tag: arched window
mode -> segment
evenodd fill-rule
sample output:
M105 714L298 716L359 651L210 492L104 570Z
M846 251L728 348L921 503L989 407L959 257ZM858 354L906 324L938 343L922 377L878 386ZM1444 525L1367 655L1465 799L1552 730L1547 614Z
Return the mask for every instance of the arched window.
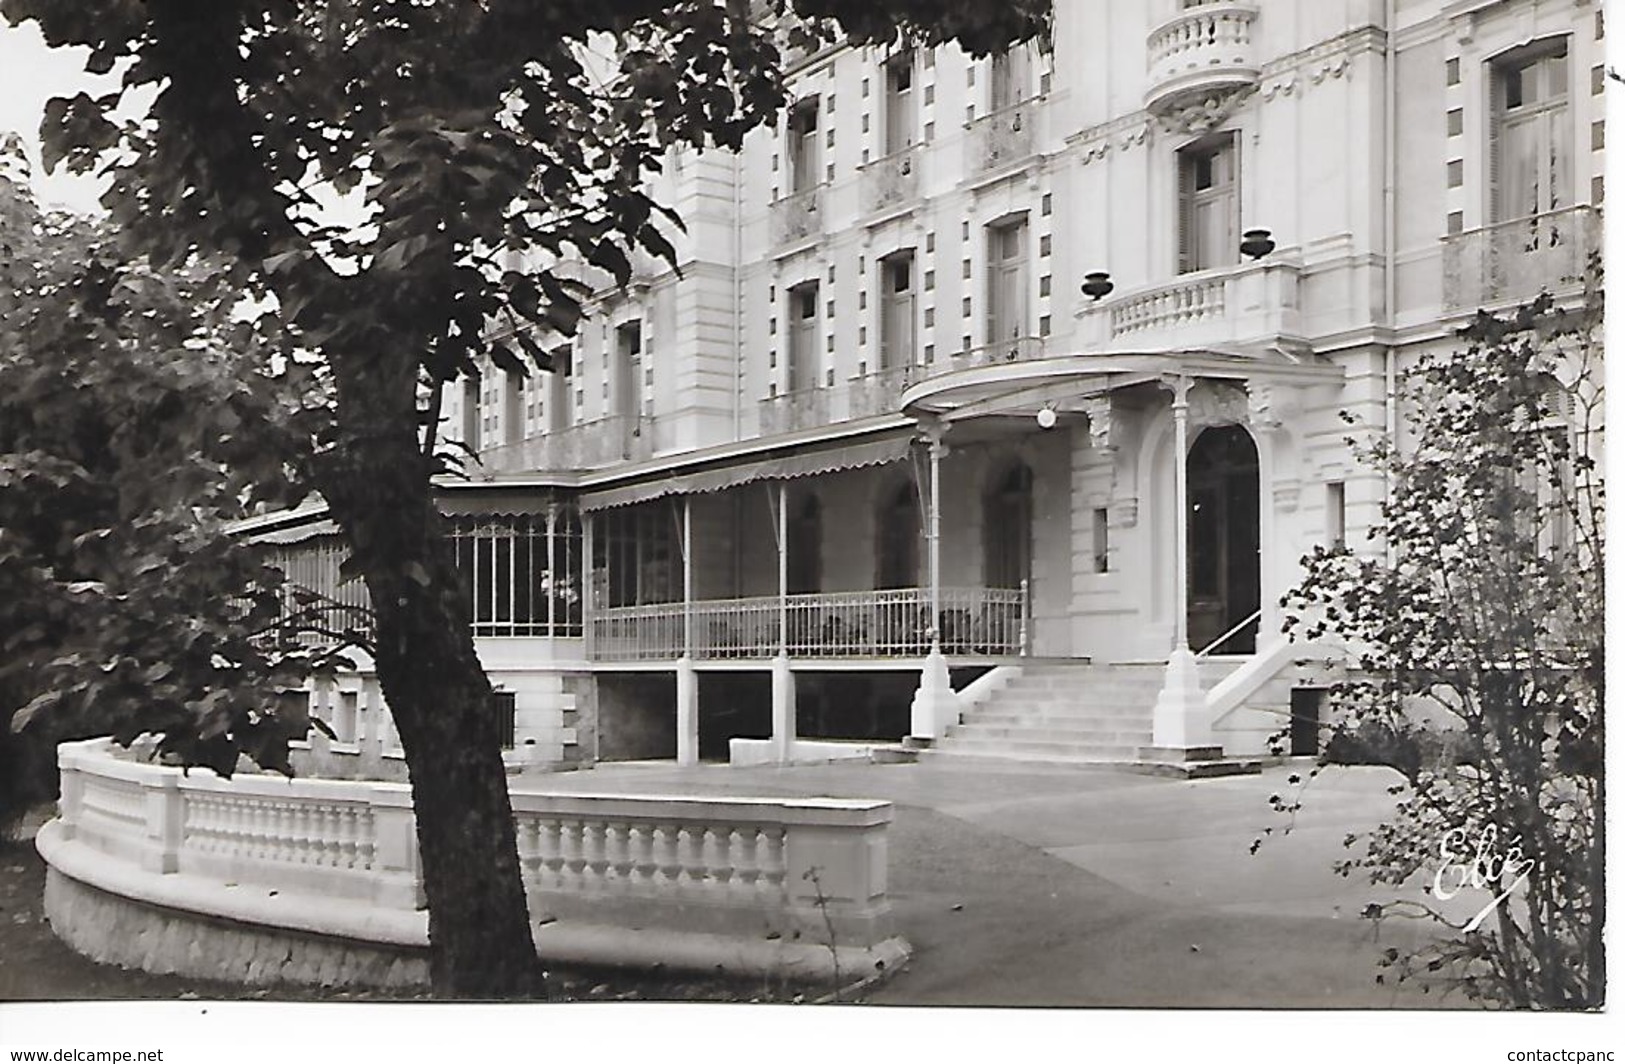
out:
M919 586L920 509L915 486L911 479L884 495L876 514L876 571L875 588L880 589Z
M984 581L989 588L1017 588L1031 577L1032 549L1032 472L1026 464L1018 461L993 481L983 500Z

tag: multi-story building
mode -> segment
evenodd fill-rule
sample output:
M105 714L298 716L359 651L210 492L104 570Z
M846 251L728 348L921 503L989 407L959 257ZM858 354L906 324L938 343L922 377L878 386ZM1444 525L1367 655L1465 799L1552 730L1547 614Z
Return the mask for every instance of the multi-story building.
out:
M930 739L937 749L1102 760L1260 753L1294 708L1311 715L1316 676L1282 637L1279 602L1312 545L1344 541L1364 550L1387 485L1355 459L1349 438L1403 430L1394 383L1408 361L1444 344L1478 307L1507 307L1546 289L1573 300L1601 230L1603 13L1591 0L1057 0L1052 41L977 60L954 49L833 48L793 61L788 110L737 153L675 151L655 192L685 218L677 269L645 260L626 289L601 281L577 336L551 338L557 372L523 377L488 371L451 396L449 429L480 453L469 480L445 485L482 657L513 708L515 742L539 762L665 757L736 757L788 758L795 738ZM319 554L321 525L278 533ZM1313 716L1292 742L1314 742Z

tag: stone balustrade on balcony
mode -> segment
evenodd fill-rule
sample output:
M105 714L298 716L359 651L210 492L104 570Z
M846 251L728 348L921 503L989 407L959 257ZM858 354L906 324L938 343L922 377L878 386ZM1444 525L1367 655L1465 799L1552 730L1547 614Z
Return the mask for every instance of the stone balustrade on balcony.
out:
M1557 296L1580 290L1590 255L1601 251L1602 226L1600 210L1584 205L1478 228L1444 238L1443 257L1443 304L1446 311L1474 310L1527 301L1545 290Z
M916 144L890 154L867 164L861 168L861 204L864 214L873 214L905 205L917 199L920 182L919 170L923 153Z
M774 202L771 206L771 233L774 246L787 246L816 238L823 233L823 204L825 187L821 185L804 191L790 194Z
M966 171L972 176L1003 170L1016 165L1034 155L1037 143L1036 130L1043 100L1038 98L1021 102L974 120L966 126Z
M761 435L773 435L821 427L833 423L899 413L900 395L911 367L894 367L855 378L840 386L802 389L763 399L758 410Z
M1127 291L1115 297L1080 308L1080 339L1088 350L1231 346L1299 338L1299 268L1291 262L1277 261L1219 268L1181 276L1174 281Z
M470 471L491 474L589 469L619 462L648 459L653 453L652 419L640 417L615 416L560 429L515 442L481 449L477 468L471 465Z
M1258 81L1260 68L1256 53L1253 24L1259 10L1254 4L1215 2L1189 7L1156 28L1148 37L1148 73L1146 108L1156 114L1165 114L1197 102L1211 95L1253 86Z

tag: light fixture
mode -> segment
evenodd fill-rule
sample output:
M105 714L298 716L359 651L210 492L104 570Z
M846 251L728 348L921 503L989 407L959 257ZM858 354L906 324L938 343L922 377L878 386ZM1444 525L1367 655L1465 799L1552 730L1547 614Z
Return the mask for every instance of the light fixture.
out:
M1036 421L1040 428L1047 430L1053 428L1057 422L1057 413L1053 404L1046 404L1036 412Z
M1084 282L1081 287L1083 293L1097 302L1112 291L1114 287L1108 272L1101 271L1086 273Z

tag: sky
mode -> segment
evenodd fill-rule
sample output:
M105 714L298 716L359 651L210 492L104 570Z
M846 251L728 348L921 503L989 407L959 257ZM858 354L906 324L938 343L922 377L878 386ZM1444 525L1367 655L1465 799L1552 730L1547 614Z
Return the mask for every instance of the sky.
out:
M89 49L51 49L46 46L35 22L29 22L14 28L0 19L0 134L13 131L23 134L34 168L34 189L42 203L88 213L99 212L97 200L106 181L67 174L60 166L54 175L46 175L40 165L37 130L46 101L53 96L74 94L80 91L107 92L117 84L113 76L95 77L84 72L83 65Z

